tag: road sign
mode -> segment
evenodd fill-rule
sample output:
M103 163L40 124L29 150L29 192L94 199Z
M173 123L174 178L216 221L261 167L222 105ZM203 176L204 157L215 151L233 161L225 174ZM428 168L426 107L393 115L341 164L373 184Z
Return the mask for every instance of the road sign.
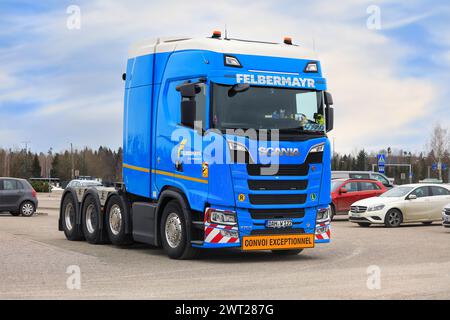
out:
M382 165L378 165L378 172L384 174L385 172L385 167L383 163Z
M386 161L386 157L385 154L379 154L377 155L378 163L379 167L380 165L384 165Z
M431 167L432 169L432 171L437 171L438 165L437 163L433 163Z
M405 173L401 173L401 180L406 180L406 174Z

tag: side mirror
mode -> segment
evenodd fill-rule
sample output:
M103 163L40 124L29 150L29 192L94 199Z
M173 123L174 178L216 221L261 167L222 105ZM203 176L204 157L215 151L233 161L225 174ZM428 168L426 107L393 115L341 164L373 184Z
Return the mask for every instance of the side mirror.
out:
M326 132L330 132L334 127L334 110L335 109L330 106L333 105L333 99L331 93L325 91L324 95L325 105L326 105L325 112Z
M406 198L409 200L413 200L417 199L417 195L411 194Z
M196 117L196 105L195 96L201 92L201 87L197 84L190 83L186 83L176 87L176 90L179 91L182 97L181 106L181 124L187 127L194 128L194 124Z
M187 98L192 99L190 98L195 98L196 95L201 92L201 88L198 84L190 83L186 83L176 87L176 90L180 93L183 98Z
M230 90L229 88L228 95L229 97L233 97L234 96L238 93L247 91L250 87L250 85L248 84L235 84Z
M341 188L339 192L340 194L344 194L348 192L346 188Z

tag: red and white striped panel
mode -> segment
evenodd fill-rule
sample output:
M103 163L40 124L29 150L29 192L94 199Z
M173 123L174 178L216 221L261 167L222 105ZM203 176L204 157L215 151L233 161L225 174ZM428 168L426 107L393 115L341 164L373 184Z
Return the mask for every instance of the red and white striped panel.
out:
M324 233L319 233L321 234L316 233L315 235L315 239L318 240L329 240L331 236L331 228L330 223L323 223L318 226L320 227L328 227L326 232Z
M237 232L239 228L230 226L225 226L214 224L205 223L205 240L203 240L207 243L213 243L217 244L219 243L223 244L228 243L239 243L239 238L237 237L230 237L224 236L221 234L221 230L232 230Z

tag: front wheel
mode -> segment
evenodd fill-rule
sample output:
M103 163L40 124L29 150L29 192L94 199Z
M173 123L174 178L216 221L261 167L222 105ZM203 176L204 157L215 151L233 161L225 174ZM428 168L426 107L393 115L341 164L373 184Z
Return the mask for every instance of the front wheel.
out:
M28 217L32 217L35 212L35 206L32 202L28 201L26 201L22 203L20 207L20 212L23 216Z
M365 227L364 228L370 227L370 223L359 223L357 224L361 227Z
M190 228L186 220L181 207L177 201L173 200L166 205L163 212L160 226L163 249L170 258L175 259L190 259L194 257L197 251L191 246L190 239Z
M386 227L391 228L399 227L403 220L402 214L399 210L395 209L391 209L386 213L385 220L385 225Z
M422 224L427 225L432 225L433 223L433 221L428 221L426 222L422 222Z
M303 251L303 249L292 249L290 250L272 250L272 253L276 255L282 256L286 256L297 255Z

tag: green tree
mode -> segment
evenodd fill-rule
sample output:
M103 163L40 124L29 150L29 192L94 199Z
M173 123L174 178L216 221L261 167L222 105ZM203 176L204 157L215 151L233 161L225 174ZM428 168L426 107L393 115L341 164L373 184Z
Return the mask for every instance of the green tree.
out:
M32 176L36 178L40 178L41 176L41 168L38 156L39 155L35 154L33 159L32 166Z

